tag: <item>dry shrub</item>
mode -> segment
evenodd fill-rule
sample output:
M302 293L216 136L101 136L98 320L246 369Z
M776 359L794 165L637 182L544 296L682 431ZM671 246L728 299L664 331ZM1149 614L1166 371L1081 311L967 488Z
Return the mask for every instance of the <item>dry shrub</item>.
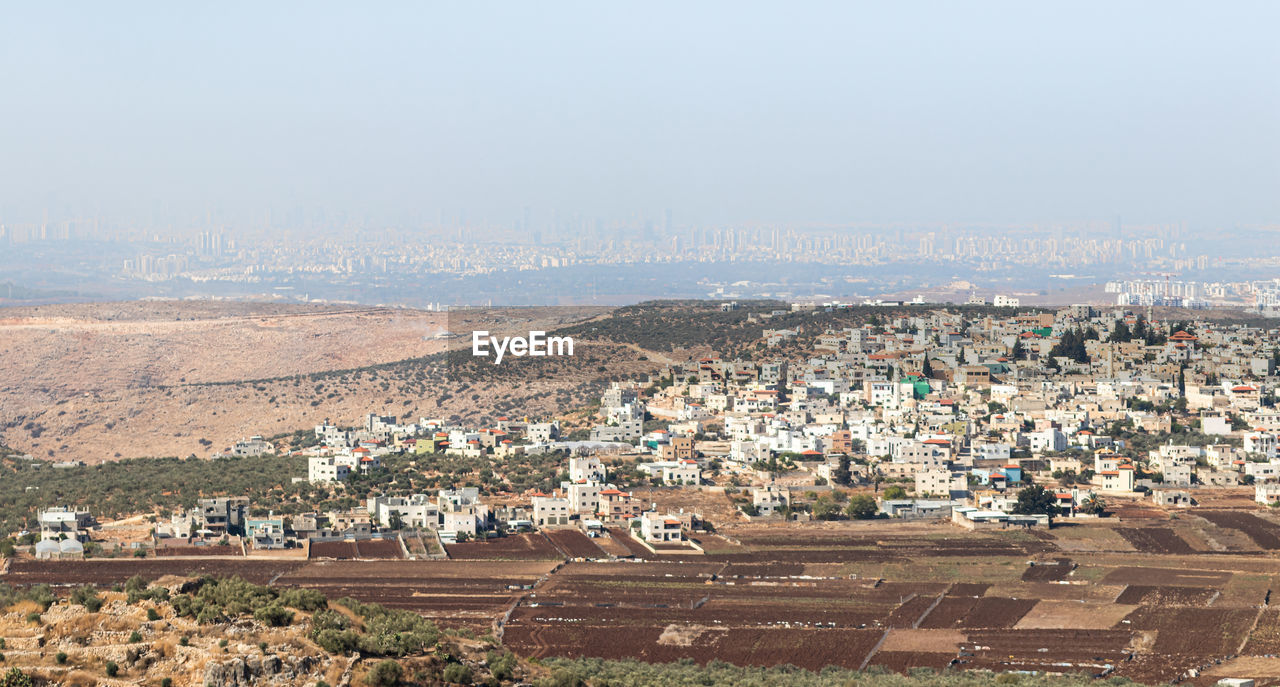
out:
M24 600L10 606L9 611L25 615L32 612L44 613L44 609L42 605L34 601Z
M66 687L95 687L100 684L97 676L80 670L76 670L65 675L60 683Z
M167 658L176 655L176 644L172 639L164 638L151 643L151 647L161 658Z
M53 626L54 630L58 633L64 636L75 637L87 637L91 633L99 629L99 619L96 615L82 614L59 620Z
M80 614L58 621L55 625L55 630L68 635L84 635L93 631L128 632L136 628L136 623L129 619L98 613L100 614Z

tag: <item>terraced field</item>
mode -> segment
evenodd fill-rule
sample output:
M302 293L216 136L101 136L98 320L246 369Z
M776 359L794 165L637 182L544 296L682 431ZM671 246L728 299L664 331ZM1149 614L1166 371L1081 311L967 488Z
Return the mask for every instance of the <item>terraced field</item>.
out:
M331 597L348 596L415 611L443 624L496 633L509 648L526 655L709 661L714 659L753 665L794 664L817 669L829 664L852 668L1048 671L1119 675L1150 684L1180 680L1207 686L1205 671L1226 661L1274 684L1280 677L1262 675L1278 662L1264 658L1280 652L1280 614L1268 607L1274 583L1280 579L1280 561L1251 546L1235 551L1178 553L1180 537L1162 520L1143 527L1126 521L1115 527L1134 550L1061 551L1052 532L965 532L943 523L846 523L835 525L741 526L723 533L725 544L702 556L649 551L620 532L596 541L573 529L448 545L449 560L396 560L395 542L334 543L313 551L311 561L234 556L47 562L16 560L0 580L12 584L115 584L136 574L146 577L237 574L258 582L319 589ZM1215 519L1261 536L1267 521L1243 512Z

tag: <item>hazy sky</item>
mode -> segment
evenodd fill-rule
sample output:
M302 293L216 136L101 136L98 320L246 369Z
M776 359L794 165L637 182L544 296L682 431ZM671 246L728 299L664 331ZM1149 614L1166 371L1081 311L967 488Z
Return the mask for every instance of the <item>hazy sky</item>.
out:
M29 221L44 211L139 218L204 214L207 208L235 218L300 207L394 222L448 214L510 222L528 205L537 217L575 214L616 218L673 210L677 222L1040 221L1123 217L1127 221L1189 221L1195 224L1280 222L1280 2L771 2L517 3L3 2L0 19L0 221Z

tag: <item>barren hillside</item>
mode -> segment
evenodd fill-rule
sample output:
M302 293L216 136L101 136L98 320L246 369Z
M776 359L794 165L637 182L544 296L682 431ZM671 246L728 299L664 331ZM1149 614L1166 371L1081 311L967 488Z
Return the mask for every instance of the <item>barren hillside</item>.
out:
M452 416L476 419L501 414L534 416L549 412L555 404L582 400L595 393L602 379L638 373L650 368L635 352L588 346L569 364L546 360L513 376L506 366L465 377L451 375L443 341L433 337L449 324L442 313L383 309L336 309L328 307L164 302L43 307L0 311L0 443L41 457L98 462L122 457L206 455L252 434L271 436L309 427L328 417L345 425L372 411L406 418ZM536 314L541 320L511 319L507 326L552 328L586 316L579 310L563 313L550 309ZM500 321L490 325L497 332L505 325Z

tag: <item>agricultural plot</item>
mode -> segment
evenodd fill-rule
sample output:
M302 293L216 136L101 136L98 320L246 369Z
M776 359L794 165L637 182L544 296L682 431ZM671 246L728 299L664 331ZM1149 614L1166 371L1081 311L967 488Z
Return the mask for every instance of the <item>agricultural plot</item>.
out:
M549 540L568 558L604 558L609 556L589 537L577 530L554 530L546 533Z
M1084 603L1076 601L1041 600L1014 626L1019 629L1074 629L1103 630L1112 628L1137 607L1112 603Z
M1099 523L1093 524L1068 523L1056 528L1052 532L1053 543L1061 551L1065 553L1113 551L1130 551L1134 549L1129 542L1117 533L1116 528Z
M0 580L12 585L50 584L56 586L84 585L88 584L106 587L121 583L136 575L152 581L166 576L196 577L201 576L239 576L250 582L265 584L280 575L305 565L303 561L246 559L242 557L230 558L178 558L143 559L91 559L72 561L47 561L15 560L11 562L9 571Z
M1258 622L1243 650L1246 655L1275 655L1280 654L1280 610L1274 609L1267 609L1259 617Z
M1137 551L1147 553L1174 554L1188 554L1195 553L1194 549L1171 529L1162 527L1153 527L1149 528L1116 528L1116 532L1132 545Z
M1280 526L1246 512L1230 511L1201 511L1197 510L1196 515L1222 528L1237 530L1242 532L1260 547L1266 550L1275 550L1280 549Z
M1037 630L1016 629L969 632L962 647L955 667L965 669L986 669L998 671L1032 671L1100 673L1108 666L1116 665L1128 659L1132 652L1128 649L1132 636L1130 632L1119 630Z
M275 583L279 585L317 589L330 598L352 597L364 602L379 603L389 607L411 610L447 626L487 629L541 576L550 571L554 563L488 561L478 562L384 560L380 561L334 561L314 562L283 575Z
M239 546L223 545L213 545L209 546L160 546L155 549L155 555L163 557L186 556L239 556L243 554Z
M690 659L703 663L713 660L725 660L736 664L768 666L787 663L814 670L830 665L858 668L883 636L883 631L867 630L788 628L734 628L687 624L674 624L647 626L564 623L553 608L519 608L513 616L504 636L505 643L515 651L536 657L552 656L617 658L635 658L656 663Z
M1066 558L1060 558L1048 563L1033 563L1022 573L1021 580L1027 582L1044 582L1065 580L1076 567L1071 560Z
M137 573L146 577L238 574L257 582L318 589L331 598L346 596L413 611L442 624L487 632L503 617L502 640L513 650L527 655L709 661L714 659L749 665L880 666L900 672L923 666L948 671L979 669L1101 674L1106 671L1151 684L1181 680L1201 685L1188 671L1280 653L1280 612L1267 607L1280 562L1255 550L1175 553L1176 542L1203 530L1222 538L1222 526L1189 517L1175 527L1063 528L1075 532L1110 532L1119 548L1065 553L1041 535L962 533L948 526L917 523L819 526L809 532L795 525L738 526L704 556L654 554L621 530L597 540L570 529L448 546L448 560L367 560L378 554L400 557L383 541L381 551L346 541L313 546L311 560L193 557L46 562L15 560L0 581L12 584L116 584ZM1251 528L1252 521L1231 517L1231 524Z
M625 554L640 559L654 559L658 556L650 551L632 537L627 530L619 528L609 528L607 531L613 545L623 548L629 553Z
M1232 574L1228 572L1208 570L1159 568L1151 567L1117 567L1103 578L1105 584L1121 584L1158 585L1220 588L1228 583Z
M985 628L1005 628L1012 627L1037 604L1035 600L994 597L982 597L952 596L948 595L920 622L919 627L926 629Z
M1220 596L1220 591L1212 588L1198 587L1138 585L1129 585L1116 599L1116 604L1124 604L1158 606L1207 606Z
M1260 611L1249 608L1224 609L1214 608L1168 607L1142 606L1129 615L1119 624L1128 629L1156 631L1157 636L1152 649L1155 653L1167 656L1207 657L1234 655Z
M548 560L563 559L564 555L542 532L532 532L478 541L444 545L450 559L461 560Z
M341 560L352 559L396 559L404 557L398 541L391 539L370 539L368 540L349 540L311 543L308 552L310 558L315 559L329 558Z

